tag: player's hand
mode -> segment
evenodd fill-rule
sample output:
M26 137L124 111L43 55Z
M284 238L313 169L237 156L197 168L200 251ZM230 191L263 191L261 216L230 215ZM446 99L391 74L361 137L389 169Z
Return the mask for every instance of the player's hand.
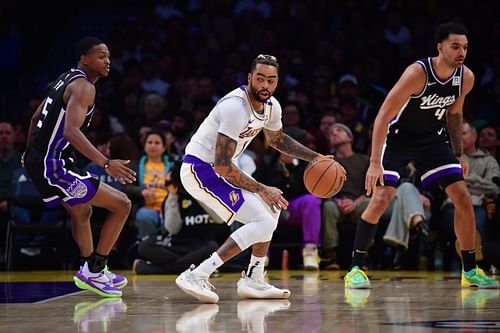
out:
M262 198L262 200L270 206L272 212L275 213L279 212L280 209L288 209L288 201L282 196L283 192L279 189L275 187L269 187L271 186L262 185L262 190L256 193Z
M125 165L130 164L130 160L125 160L113 159L108 161L109 165L105 170L107 174L116 178L119 182L123 184L132 183L136 181L136 172Z
M380 163L370 163L370 165L367 171L365 179L365 185L366 195L369 196L374 192L377 185L377 181L379 181L380 185L384 187L383 171L382 167Z
M469 164L466 159L462 156L460 157L458 157L460 163L463 170L463 174L465 178L468 175L469 171Z

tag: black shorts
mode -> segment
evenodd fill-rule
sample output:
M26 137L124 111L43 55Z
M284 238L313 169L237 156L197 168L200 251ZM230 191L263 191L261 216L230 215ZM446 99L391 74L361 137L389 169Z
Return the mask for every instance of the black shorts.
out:
M83 172L75 166L71 159L53 159L47 158L43 153L28 147L25 156L25 166L28 173L38 191L39 191L46 206L50 208L56 206L61 203L65 203L71 206L88 202L93 198L97 191L99 186L99 181L87 172Z
M453 183L464 180L462 168L447 138L444 136L436 136L436 138L423 144L412 144L407 140L400 140L394 139L388 141L383 152L382 164L384 169L384 185L396 187L402 174L404 174L409 162L413 161L418 173L421 177L422 185L427 188L437 184L444 188Z

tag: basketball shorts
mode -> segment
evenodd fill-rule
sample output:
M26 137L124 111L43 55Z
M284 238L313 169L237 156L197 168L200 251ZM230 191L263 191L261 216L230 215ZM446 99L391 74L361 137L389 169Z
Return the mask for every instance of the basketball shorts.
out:
M402 144L395 140L389 141L384 148L382 162L384 173L384 185L396 187L409 162L413 161L421 180L423 187L427 188L438 185L444 189L449 185L458 181L464 180L462 168L449 142L442 137L437 137L436 139L428 143L421 145Z
M264 214L277 221L279 217L279 211L273 213L267 204L256 194L241 188L236 187L228 182L222 177L216 173L212 165L203 161L196 157L191 155L185 155L181 169L181 180L184 187L189 194L194 197L211 216L220 219L216 222L225 222L231 224L235 220L245 224L251 222L262 219Z
M98 190L99 185L99 181L87 172L83 172L76 167L72 159L54 159L46 158L43 153L31 148L26 151L25 160L25 166L28 173L34 184L41 195L45 205L49 208L54 207L61 203L65 203L71 206L86 203L92 199Z

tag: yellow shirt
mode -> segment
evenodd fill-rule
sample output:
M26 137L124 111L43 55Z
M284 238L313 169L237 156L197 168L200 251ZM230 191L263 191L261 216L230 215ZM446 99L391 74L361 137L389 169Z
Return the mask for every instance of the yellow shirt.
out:
M144 207L152 209L161 212L161 205L163 201L166 197L168 193L166 189L165 183L166 179L165 168L165 164L163 161L158 163L154 162L148 160L145 164L144 168L143 189L150 189L154 191L154 201L146 203Z

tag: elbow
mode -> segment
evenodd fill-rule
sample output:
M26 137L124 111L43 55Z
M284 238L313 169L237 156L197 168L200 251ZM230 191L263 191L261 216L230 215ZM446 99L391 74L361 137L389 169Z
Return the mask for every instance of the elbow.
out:
M71 128L67 128L65 127L63 132L63 136L67 141L71 143L72 142L74 137L75 137L75 131Z

